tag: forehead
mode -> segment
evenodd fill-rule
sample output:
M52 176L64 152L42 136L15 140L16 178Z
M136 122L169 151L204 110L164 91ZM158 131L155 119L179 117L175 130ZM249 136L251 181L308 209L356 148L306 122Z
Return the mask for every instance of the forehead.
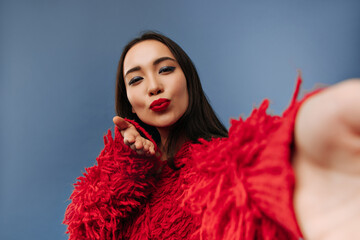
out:
M130 49L127 53L124 60L124 72L133 67L145 65L154 63L153 62L153 61L161 57L169 57L174 58L174 56L166 45L158 41L154 40L146 40L136 44L132 47Z

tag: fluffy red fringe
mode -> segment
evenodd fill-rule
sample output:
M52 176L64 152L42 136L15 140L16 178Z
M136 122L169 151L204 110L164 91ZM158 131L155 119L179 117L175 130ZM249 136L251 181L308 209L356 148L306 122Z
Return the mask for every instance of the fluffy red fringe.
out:
M202 220L200 227L194 234L194 239L220 239L224 240L241 239L249 240L258 239L268 240L273 239L299 239L302 235L295 219L292 200L294 183L294 176L290 162L291 147L293 138L293 131L296 113L300 105L296 100L296 96L299 91L301 80L299 76L295 95L288 110L284 112L284 117L270 116L266 112L270 101L265 100L258 109L253 110L252 114L244 122L241 118L237 121L232 119L232 125L229 131L229 138L224 140L213 140L209 142L202 140L200 144L193 147L194 167L196 174L192 176L193 183L187 192L183 202L184 207L193 212L200 215Z
M144 201L154 185L155 180L154 175L158 164L156 158L145 157L138 155L123 143L123 139L119 130L115 127L115 139L112 138L110 129L104 138L105 146L97 159L97 165L86 169L83 177L79 177L74 190L70 198L72 201L66 209L65 218L63 223L68 225L67 231L70 240L118 239L123 223Z
M111 131L105 138L105 148L97 159L97 165L87 169L83 177L78 178L75 189L70 198L72 201L66 211L64 223L68 225L69 240L117 239L128 238L147 239L147 236L153 236L155 240L165 228L169 233L169 239L197 239L228 240L238 239L251 240L255 239L266 240L285 240L292 239L297 240L302 237L294 215L293 202L294 174L290 164L294 125L297 111L302 102L295 101L302 80L299 78L295 94L290 106L283 116L271 116L266 113L269 103L267 99L246 119L232 120L232 125L229 131L229 137L225 139L200 140L201 144L187 144L180 153L185 153L177 160L186 165L178 173L168 173L168 178L159 180L161 188L150 204L144 204L155 185L155 175L160 163L158 159L139 156L123 143L123 139L118 129L115 129L115 140L111 136ZM142 205L142 213L135 219L130 218L138 211ZM130 229L125 226L132 223ZM144 131L134 123L139 130ZM167 194L163 199L161 194ZM144 133L150 140L150 136Z

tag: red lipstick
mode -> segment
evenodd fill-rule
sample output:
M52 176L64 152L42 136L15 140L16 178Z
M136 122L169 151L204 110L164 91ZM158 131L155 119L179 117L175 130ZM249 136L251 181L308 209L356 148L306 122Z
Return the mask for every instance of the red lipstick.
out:
M156 112L158 112L166 110L170 103L170 100L165 98L161 98L159 99L158 99L152 102L150 106L150 109Z

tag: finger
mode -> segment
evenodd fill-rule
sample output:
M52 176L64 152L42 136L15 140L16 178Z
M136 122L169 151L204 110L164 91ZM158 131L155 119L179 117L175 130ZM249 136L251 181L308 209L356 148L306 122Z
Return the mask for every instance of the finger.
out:
M129 145L132 150L137 151L136 146L135 148L135 144L130 144L132 145Z
M154 145L152 142L147 140L147 144L148 150L146 151L147 155L151 156L149 155L153 155L155 154L155 150Z
M152 155L150 151L151 145L152 147L152 142L148 141L150 140L145 140L144 147L144 151L146 155L146 156L150 156Z
M148 152L149 151L149 147L150 147L148 142L144 140L143 144L143 148L144 152Z
M146 152L146 156L151 156L155 155L155 153L154 149L150 149Z
M143 155L144 154L144 150L142 149L138 150L136 150L136 153L140 155Z
M145 139L144 139L141 137L139 137L134 144L137 154L142 155L146 152L144 150L145 144Z
M149 152L151 155L155 155L155 148L153 144L152 144L149 150Z
M131 125L126 121L125 120L125 119L118 116L115 116L113 119L114 124L121 130L123 130L129 128Z
M125 134L124 137L124 143L129 146L133 145L135 142L135 136L131 134Z
M136 137L136 140L134 144L137 150L143 149L143 138L142 137L138 137L137 139Z

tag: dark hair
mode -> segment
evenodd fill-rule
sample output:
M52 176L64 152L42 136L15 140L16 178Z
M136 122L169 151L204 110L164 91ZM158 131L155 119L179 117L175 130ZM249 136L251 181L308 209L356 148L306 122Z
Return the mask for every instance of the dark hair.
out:
M192 61L182 48L176 43L167 37L161 34L151 31L143 33L140 37L131 40L124 48L120 58L117 72L115 102L115 107L116 111L119 116L134 120L147 130L158 144L160 143L160 136L155 127L150 126L142 122L132 111L132 107L127 97L124 79L123 65L126 54L135 44L147 40L156 40L166 45L172 53L180 66L186 78L189 98L189 106L184 114L172 127L166 143L167 154L169 157L168 162L171 167L175 169L173 158L175 154L178 139L183 136L188 140L195 142L200 138L209 140L213 137L227 137L227 130L217 117L209 103L203 91L197 71Z

